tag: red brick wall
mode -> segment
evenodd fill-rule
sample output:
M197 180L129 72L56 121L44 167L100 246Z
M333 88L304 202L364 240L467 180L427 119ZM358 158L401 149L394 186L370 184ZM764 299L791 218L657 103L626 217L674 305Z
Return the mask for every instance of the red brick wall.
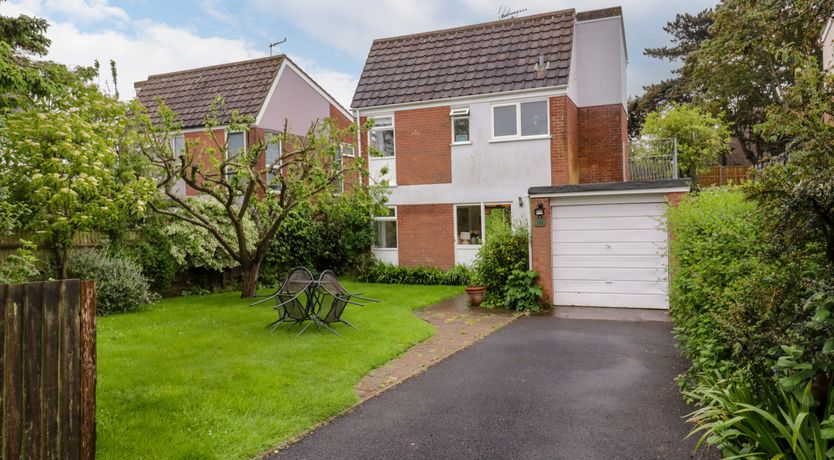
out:
M433 204L431 205L401 205L397 207L398 250L399 264L403 266L429 266L447 269L453 267L455 263L454 246L454 231L453 204Z
M578 113L576 105L566 96L550 97L551 164L551 185L576 184L579 180L577 164L579 142L578 135Z
M623 166L624 150L627 146L627 119L625 111L621 104L587 107L578 108L579 156L579 183L616 182L623 180Z
M449 115L450 110L448 106L399 111L395 112L395 129L397 185L410 185L451 183L451 119Z
M340 110L331 104L330 107L330 118L339 129L346 129L354 122L345 116ZM354 171L344 176L344 189L348 191L354 188L359 184L360 176L358 171ZM343 140L343 142L354 145L354 151L356 152L356 139L355 135L347 134ZM356 160L348 157L342 159L347 166L351 164Z
M543 290L545 302L552 303L553 296L552 273L552 244L551 240L552 236L551 207L549 198L537 198L531 200L531 250L532 268L540 274L539 283ZM536 219L534 212L539 203L543 204L545 211L544 219L545 223L545 227L539 227L535 226Z
M211 159L211 155L217 155L225 141L225 130L221 128L213 130L214 135L213 137L208 133L204 131L188 132L184 134L184 138L191 152L193 152L194 158L201 171L207 172L212 168ZM191 187L186 184L186 196L193 196L200 194ZM190 170L186 172L190 175Z

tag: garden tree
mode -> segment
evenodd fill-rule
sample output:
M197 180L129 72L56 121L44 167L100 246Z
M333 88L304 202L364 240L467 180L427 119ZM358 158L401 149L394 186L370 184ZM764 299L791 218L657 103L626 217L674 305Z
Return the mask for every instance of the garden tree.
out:
M730 131L720 118L714 117L691 104L672 104L662 109L648 114L640 135L645 139L677 139L678 166L680 177L695 177L699 171L710 161L717 160L719 156L729 151Z
M75 72L70 71L63 65L48 61L36 60L32 57L45 56L51 41L44 36L49 24L45 19L22 15L15 18L0 15L0 113L29 104L36 100L47 98L63 92L73 85L78 73L82 72L88 77L92 76L93 69L85 68Z
M709 37L701 43L698 49L687 54L684 66L691 93L698 96L693 100L714 114L723 114L747 159L755 165L768 156L780 154L786 148L783 138L763 136L755 127L765 121L767 110L771 107L783 104L785 89L793 83L796 63L783 53L776 52L781 48L789 47L797 53L812 56L820 56L819 35L825 22L834 10L834 3L830 0L774 0L765 2L757 0L723 0L712 13L713 24L709 29Z
M709 28L712 24L712 10L708 9L695 14L685 13L676 15L675 20L667 23L663 30L670 34L672 45L658 48L646 48L643 53L648 56L673 62L680 62L683 66L674 70L674 77L644 87L645 91L643 95L631 98L629 102L629 135L634 138L638 135L648 113L658 110L673 102L682 103L691 102L692 98L688 83L689 71L685 64L687 56L698 48L703 41L709 37Z
M64 90L47 98L34 98L26 105L2 115L0 126L0 163L3 167L0 188L5 189L10 201L20 204L24 210L18 218L18 229L31 234L47 246L55 261L55 278L65 278L67 274L67 258L75 235L80 231L105 229L143 213L146 201L153 194L153 182L139 177L124 161L131 141L125 104L103 93L85 77L89 75L86 71L65 82Z
M255 296L262 263L280 226L297 206L315 201L325 194L334 192L337 184L347 174L362 168L361 159L351 163L341 162L340 151L342 140L355 138L356 126L340 129L329 119L313 124L305 136L290 135L286 129L281 133L262 140L249 133L254 119L225 109L223 97L214 100L205 119L205 142L188 141L182 152L173 152L171 138L181 130L176 114L161 101L153 116L137 104L134 114L137 128L141 136L140 148L156 172L157 186L163 193L165 202L151 202L152 208L158 213L178 219L205 230L216 240L227 254L239 264L243 272L242 298ZM229 115L228 131L243 131L250 140L249 147L231 152L227 140L216 137L214 129L221 125L220 116ZM174 189L176 181L181 181L207 199L215 202L224 208L222 218L203 211L195 202ZM265 168L258 165L268 144L274 143L282 146L282 152ZM246 228L249 221L254 224L256 237L252 238ZM265 169L273 172L273 183L267 182ZM230 225L232 237L222 229Z
M796 50L785 50L776 59L795 62L794 83L782 92L783 104L771 106L766 115L766 120L756 127L756 135L772 143L784 144L784 155L770 159L762 170L755 174L755 180L747 186L748 193L759 202L761 208L769 217L772 232L782 251L804 250L809 247L822 247L830 269L829 275L834 281L834 154L834 125L831 120L834 113L834 75L821 69L816 59Z

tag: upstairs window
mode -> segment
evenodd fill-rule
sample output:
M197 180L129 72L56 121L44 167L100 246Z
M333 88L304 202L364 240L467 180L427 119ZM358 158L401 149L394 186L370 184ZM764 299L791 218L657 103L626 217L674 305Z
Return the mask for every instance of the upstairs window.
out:
M241 155L246 148L246 143L245 132L227 132L227 149L225 153L227 160L236 155ZM235 174L234 168L227 166L226 173L230 177Z
M450 115L452 118L452 144L466 144L470 143L470 133L469 112L469 108L459 108L457 109L452 109Z
M180 134L175 136L171 139L173 153L175 158L180 155L185 153L186 147L184 135Z
M496 140L507 140L548 136L549 132L548 113L547 101L534 101L530 102L495 105L492 108L492 137Z
M369 134L369 145L377 150L382 157L395 157L395 143L393 117L380 117L374 118L374 125Z
M227 142L227 153L226 157L227 159L238 153L242 152L246 147L245 136L245 132L229 132Z
M268 141L265 154L265 161L267 184L272 186L275 178L280 172L281 165L282 147L281 141L274 141L270 138L271 134L267 133ZM277 182L273 185L280 186L280 182Z

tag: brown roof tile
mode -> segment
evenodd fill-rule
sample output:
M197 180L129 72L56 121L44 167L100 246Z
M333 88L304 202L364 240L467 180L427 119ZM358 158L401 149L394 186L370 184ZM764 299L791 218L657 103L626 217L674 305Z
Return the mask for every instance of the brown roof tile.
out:
M224 97L227 111L221 116L221 123L228 123L228 112L236 109L242 114L256 116L264 102L279 68L284 59L283 55L237 62L164 74L152 75L145 81L135 83L138 98L153 115L157 107L157 99L161 98L179 117L185 128L203 127L205 116L213 99L219 95Z
M567 85L576 12L572 9L414 35L375 40L370 51L351 106L357 108L387 105L514 90ZM539 55L543 55L550 67L537 75L534 68Z

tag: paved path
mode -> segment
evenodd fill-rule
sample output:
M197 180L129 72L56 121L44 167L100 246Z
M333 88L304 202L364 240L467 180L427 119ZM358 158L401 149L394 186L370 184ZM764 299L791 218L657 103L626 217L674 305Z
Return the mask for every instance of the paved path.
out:
M367 402L280 452L275 458L344 459L476 458L549 459L692 459L693 440L682 441L690 429L681 417L689 411L679 396L672 378L684 368L673 346L670 322L630 322L566 319L550 317L526 317L515 322L387 392Z

